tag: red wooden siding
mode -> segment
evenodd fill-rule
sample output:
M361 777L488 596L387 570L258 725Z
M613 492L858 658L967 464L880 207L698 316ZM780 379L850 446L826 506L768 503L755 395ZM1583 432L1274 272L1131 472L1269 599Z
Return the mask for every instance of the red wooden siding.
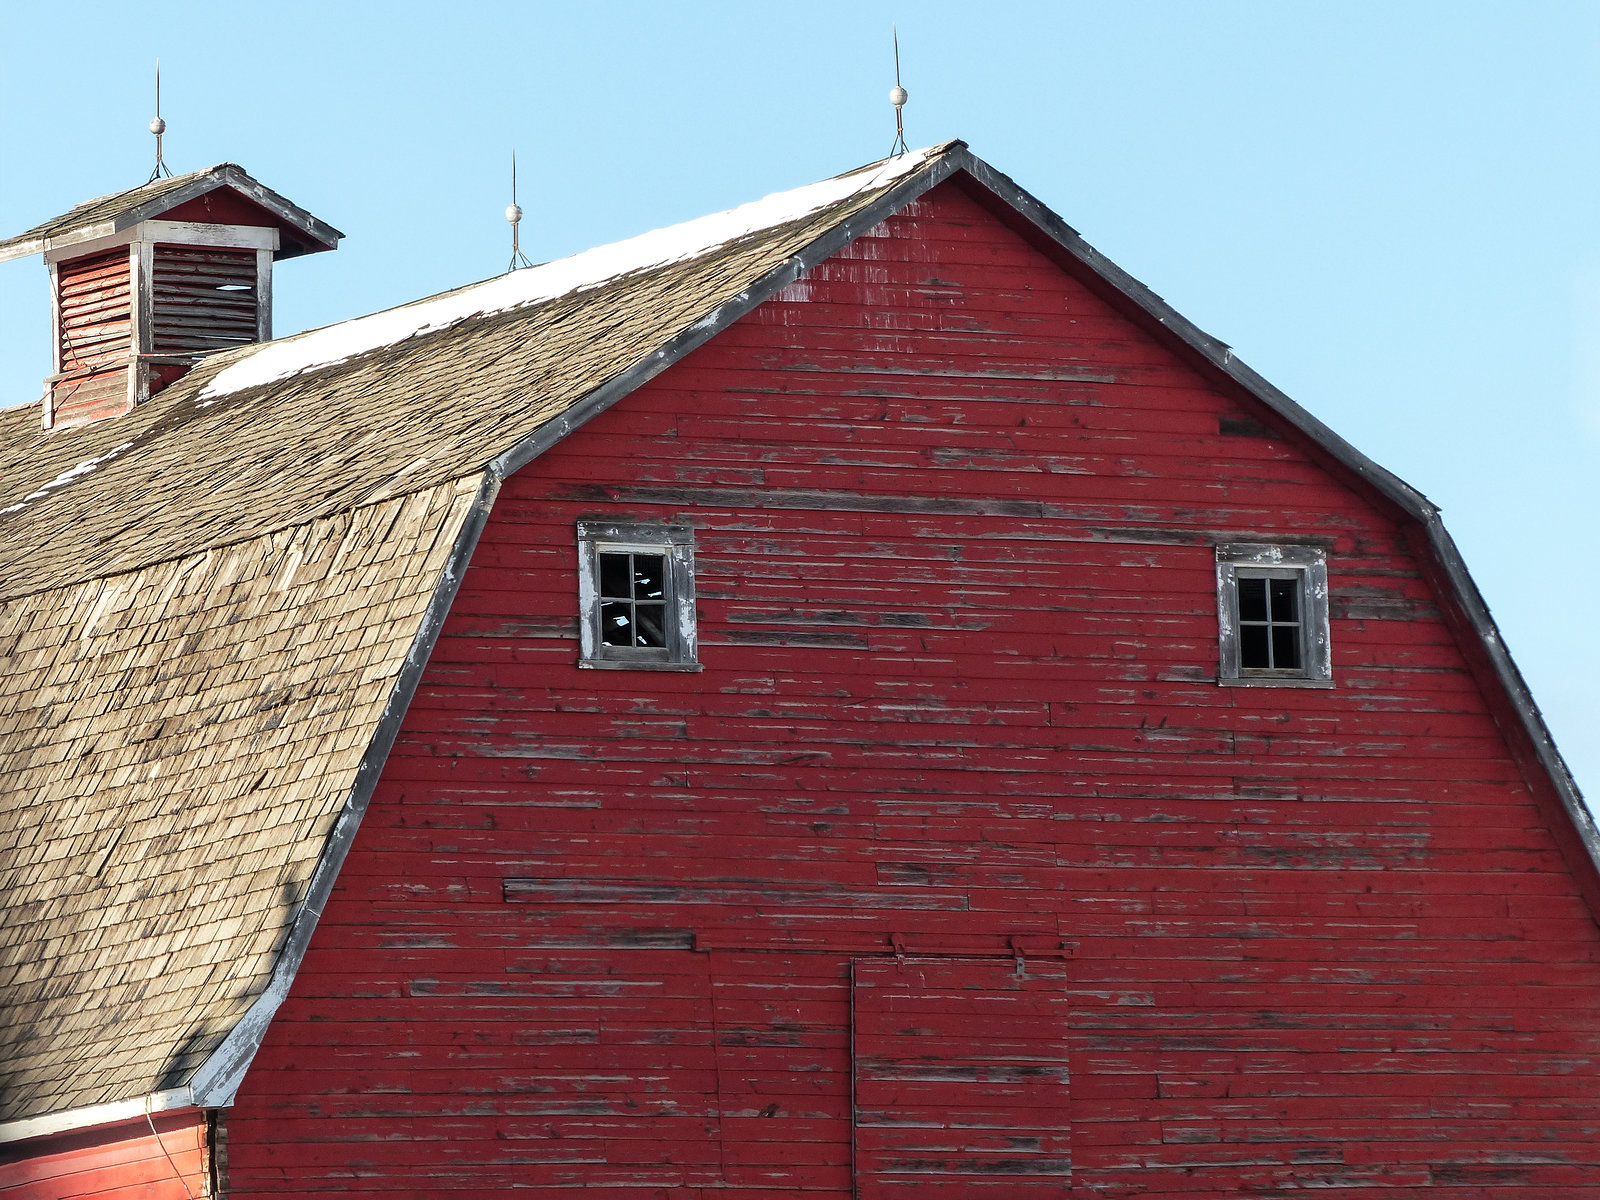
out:
M1354 483L946 184L508 480L308 955L229 1119L234 1196L348 1191L499 1196L529 1188L622 1197L847 1195L861 1181L852 1116L851 962L975 958L973 1004L1026 1015L1065 1050L1071 1120L1038 1153L1070 1162L1073 1197L1276 1195L1320 1187L1362 1200L1409 1189L1435 1199L1592 1197L1600 1183L1600 935L1396 519ZM577 670L575 524L581 516L695 524L701 674ZM1214 543L1254 536L1325 545L1332 593L1333 690L1217 687ZM1006 993L1018 944L1043 961L1038 992ZM969 1058L992 1053L1006 1035L973 1027ZM892 1059L892 1027L878 1023L873 1061Z
M860 1200L911 1200L914 1196L1032 1200L1063 1196L1070 1181L1070 1127L1067 1039L1068 977L1062 964L903 957L856 960L852 974L852 1023L854 1166Z
M83 1132L70 1133L8 1145L0 1153L0 1195L12 1200L192 1200L212 1195L206 1135L206 1114L200 1110L164 1113Z
M269 227L282 224L280 219L266 209L227 187L219 187L162 213L162 219L169 221L224 224Z

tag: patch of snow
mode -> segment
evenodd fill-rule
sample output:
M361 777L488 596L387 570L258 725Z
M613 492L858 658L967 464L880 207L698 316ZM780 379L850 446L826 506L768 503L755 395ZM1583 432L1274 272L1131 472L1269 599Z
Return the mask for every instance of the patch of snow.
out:
M0 516L22 510L34 502L48 496L52 491L66 486L75 480L93 471L103 464L113 459L133 446L133 442L129 441L121 444L99 456L81 461L75 466L26 495L19 501L0 510Z
M497 313L593 288L623 275L692 259L747 235L795 221L852 196L884 186L924 166L928 150L918 150L833 179L774 194L736 208L647 233L532 268L513 271L459 291L321 328L300 336L265 344L252 354L223 369L201 392L201 401L286 378L450 326L469 318Z

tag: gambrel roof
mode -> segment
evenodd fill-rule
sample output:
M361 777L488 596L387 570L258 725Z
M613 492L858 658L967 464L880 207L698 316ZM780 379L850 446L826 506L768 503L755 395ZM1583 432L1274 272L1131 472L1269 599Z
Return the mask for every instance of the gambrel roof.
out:
M502 478L930 188L957 176L1049 253L1077 260L1206 363L1280 415L1417 522L1522 722L1522 730L1591 856L1600 839L1432 505L1361 455L1100 255L1027 193L954 141L689 224L304 335L216 355L133 413L68 433L42 434L31 407L0 414L0 844L6 921L0 940L0 1096L13 1138L90 1122L119 1104L226 1104L299 962Z

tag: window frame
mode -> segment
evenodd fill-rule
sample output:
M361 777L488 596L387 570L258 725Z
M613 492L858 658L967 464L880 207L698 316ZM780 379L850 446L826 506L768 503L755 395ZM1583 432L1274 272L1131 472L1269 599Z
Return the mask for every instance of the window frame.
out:
M694 586L693 526L681 524L583 519L577 522L579 601L580 668L674 671L699 671ZM665 565L665 645L661 647L616 646L605 644L600 631L601 600L600 559L601 553L632 553L662 555Z
M1317 546L1244 543L1229 543L1216 545L1219 640L1219 686L1333 688L1326 559L1326 551ZM1299 602L1301 666L1297 668L1247 668L1240 665L1240 632L1238 582L1240 578L1296 578L1299 583Z

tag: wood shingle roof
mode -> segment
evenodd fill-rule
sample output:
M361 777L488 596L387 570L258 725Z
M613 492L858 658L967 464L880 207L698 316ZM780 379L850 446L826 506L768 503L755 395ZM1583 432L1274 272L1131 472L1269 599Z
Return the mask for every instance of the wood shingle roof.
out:
M0 746L4 747L0 872L7 913L0 934L0 984L7 1016L0 1032L0 1087L6 1119L98 1104L182 1085L258 995L381 711L475 491L476 480L445 484L239 542L0 603Z

